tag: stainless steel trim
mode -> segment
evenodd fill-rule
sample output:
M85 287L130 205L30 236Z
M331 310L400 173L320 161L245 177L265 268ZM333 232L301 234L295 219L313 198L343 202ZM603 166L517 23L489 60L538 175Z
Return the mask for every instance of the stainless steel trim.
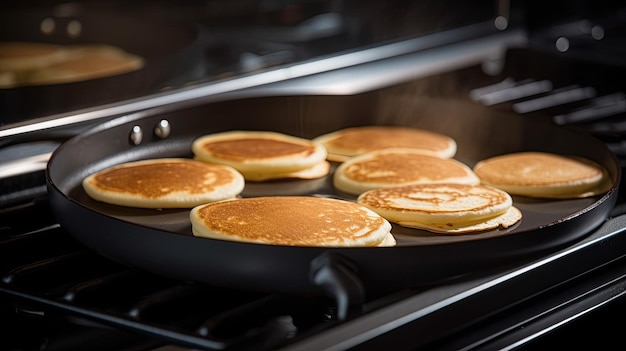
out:
M7 162L0 164L0 179L8 178L8 177L30 173L43 170L47 167L47 163L52 153L53 152L48 152L50 153L45 153L28 157L21 159Z

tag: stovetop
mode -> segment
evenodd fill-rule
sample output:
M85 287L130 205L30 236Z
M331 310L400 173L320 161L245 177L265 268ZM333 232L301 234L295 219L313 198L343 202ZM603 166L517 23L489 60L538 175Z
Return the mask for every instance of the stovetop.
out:
M319 296L301 296L233 290L174 280L130 268L113 262L85 248L60 227L50 213L46 199L42 198L15 208L3 210L0 247L2 256L0 292L4 295L0 308L11 329L2 342L10 349L79 350L88 344L90 349L159 350L164 346L180 349L232 350L243 349L268 350L272 349L305 350L377 349L389 343L405 348L445 349L461 347L484 349L529 337L528 344L558 317L558 321L591 313L623 295L626 282L624 250L626 243L626 215L616 216L582 241L546 257L532 259L431 287L406 289L371 298L351 312L346 320L337 320L335 302Z
M625 233L624 196L620 194L617 205L603 226L583 240L546 256L529 257L508 266L481 272L432 287L408 288L379 296L372 296L351 311L346 320L338 320L334 301L323 297L234 290L175 280L127 267L92 252L73 239L56 221L50 211L40 170L29 174L27 180L34 187L20 190L22 196L8 197L0 214L2 218L0 249L2 257L0 292L4 295L0 309L12 322L9 344L15 350L39 349L52 350L82 349L86 340L92 348L130 350L203 349L309 350L376 349L391 344L398 348L447 349L452 348L483 349L520 343L526 346L543 342L546 332L567 320L582 320L620 302L626 282L624 275L626 237ZM505 79L495 75L487 80L489 84L462 89L477 103L510 110L552 123L563 123L562 116L581 111L621 92L565 81L523 77L511 70ZM608 145L622 145L617 135L595 127L622 119L623 111L616 115L600 115L586 122L568 123L563 127L583 129L606 139ZM539 56L546 66L551 61L541 53L511 50L509 61L517 66ZM577 97L564 102L575 112L565 112L560 95ZM607 327L605 341L613 341L611 329Z
M581 49L580 39L588 34L596 45L597 23L573 21L565 29L575 28L578 32L543 32L531 37L524 31L513 30L483 35L477 40L448 38L442 32L431 42L410 39L358 51L337 56L316 52L316 60L302 62L301 52L275 45L267 58L263 47L228 69L239 78L213 81L225 75L218 71L209 84L199 81L187 89L176 90L124 104L62 114L14 129L0 129L0 136L11 140L26 135L25 142L0 148L0 171L3 180L0 198L0 316L10 323L2 347L9 350L172 350L206 349L211 350L297 350L462 349L471 350L543 348L556 340L562 346L614 347L619 340L618 325L610 323L612 312L624 309L626 234L626 198L621 188L616 205L603 225L583 240L553 252L431 287L409 288L370 298L352 310L346 320L338 320L334 301L323 297L234 290L175 280L127 267L94 253L76 241L58 223L50 211L46 194L44 173L46 157L60 143L92 122L161 104L200 100L209 102L228 96L223 94L234 88L255 96L259 86L268 95L311 93L352 94L394 85L411 77L416 80L470 67L480 72L480 79L454 83L454 88L474 102L587 132L604 141L626 167L625 102L623 86L624 68L617 60L601 60ZM213 59L230 55L222 45L211 47ZM332 33L338 18L316 17ZM42 142L34 130L46 129L51 122L53 132ZM447 90L449 86L428 81L429 88ZM598 331L592 340L586 337L591 326ZM226 38L236 32L236 28L219 33ZM21 160L33 157L24 169ZM480 25L471 27L477 33L483 33ZM298 57L298 64L283 64ZM254 68L255 74L245 75L248 68ZM612 27L605 24L607 39ZM208 2L214 6L227 6L219 2ZM267 70L275 62L280 68ZM450 45L434 45L443 41Z

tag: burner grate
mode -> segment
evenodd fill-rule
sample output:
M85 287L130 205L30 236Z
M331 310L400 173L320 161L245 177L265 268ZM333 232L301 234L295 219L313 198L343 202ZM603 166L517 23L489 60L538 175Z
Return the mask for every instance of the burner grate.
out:
M38 229L29 228L26 232L14 227L3 228L0 250L2 256L0 292L8 297L16 312L15 318L24 319L31 323L40 324L44 334L57 329L47 324L58 318L65 326L58 332L64 334L73 329L90 329L93 334L109 334L109 337L127 339L129 333L139 340L158 340L200 349L228 349L254 345L257 350L271 349L294 340L305 334L323 330L336 323L333 302L325 298L233 290L178 281L120 265L81 246L59 226L46 220L41 220ZM120 332L112 334L111 327Z

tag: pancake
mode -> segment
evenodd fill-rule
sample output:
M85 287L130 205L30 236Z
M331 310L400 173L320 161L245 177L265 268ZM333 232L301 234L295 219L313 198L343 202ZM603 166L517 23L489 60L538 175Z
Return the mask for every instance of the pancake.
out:
M141 69L145 61L140 57L129 53L115 46L103 44L96 44L74 45L70 46L30 42L5 42L0 44L0 88L10 88L25 85L40 85L66 83L117 75Z
M246 180L255 181L283 178L302 178L309 179L322 177L328 174L330 167L326 160L326 150L321 144L305 139L274 132L262 131L231 131L202 136L194 141L192 145L192 150L197 160L206 162L229 165L243 174Z
M507 212L501 215L475 223L440 224L430 224L406 222L397 223L403 226L418 229L426 230L434 233L456 235L478 233L498 229L506 229L514 226L518 224L522 218L523 215L519 209L515 207L511 207Z
M308 196L269 196L229 200L198 206L192 209L190 216L194 236L216 239L254 243L293 246L356 247L370 246L394 246L396 242L390 232L391 226L389 222L374 212L365 207L355 203L341 200Z
M31 42L0 42L0 88L11 88L21 84L21 82L27 78L30 71L42 68L61 61L67 57L68 53L63 46L51 44Z
M240 194L245 185L243 176L231 167L220 165L212 165L188 159L169 158L157 159L129 162L102 170L87 177L83 181L83 188L89 196L96 200L116 205L131 207L148 208L191 208L201 204L233 198Z
M85 45L75 46L68 48L69 54L62 60L34 71L28 76L27 83L33 85L66 83L118 75L138 70L142 68L144 64L143 59L136 55L131 54L111 45L94 44L92 45Z
M406 227L422 229L437 233L458 234L477 232L499 228L507 228L520 221L522 214L518 209L514 207L510 196L505 191L483 185L445 184L420 184L393 188L377 189L365 192L358 197L358 203L368 207L388 220Z
M326 147L328 154L328 159L332 161L344 162L351 157L377 150L388 148L414 148L422 151L427 154L444 158L451 158L455 155L457 148L455 140L445 135L440 134L416 128L393 126L365 126L348 128L319 136L313 140L320 143Z
M483 184L491 185L514 195L543 198L578 198L596 195L607 191L610 187L608 174L601 166L587 159L540 152L523 152L502 155L483 160L477 163L473 169Z
M453 159L448 159L427 155L418 150L405 148L394 148L375 151L354 157L339 165L335 171L333 181L335 188L346 193L358 195L366 191L378 188L385 188L417 184L440 183L479 184L479 180L469 167L462 163Z
M60 45L32 42L0 42L0 71L21 71L41 68L53 63L63 60L68 54L64 47Z

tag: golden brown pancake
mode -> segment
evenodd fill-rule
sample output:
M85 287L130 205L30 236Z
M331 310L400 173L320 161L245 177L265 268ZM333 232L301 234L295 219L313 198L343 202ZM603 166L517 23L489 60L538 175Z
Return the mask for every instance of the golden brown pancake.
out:
M360 194L371 189L394 187L415 184L442 183L479 184L479 180L469 167L460 162L453 159L446 159L424 154L418 150L403 148L394 148L375 151L354 157L339 165L335 171L333 181L336 188L341 191L352 194Z
M328 154L328 159L334 161L342 162L351 157L377 150L388 148L414 148L422 151L427 154L444 158L451 158L455 155L457 146L455 140L447 136L437 133L416 128L393 126L364 126L344 129L323 135L313 139L326 147Z
M556 198L573 198L590 196L606 192L610 186L606 170L596 163L586 159L541 152L522 152L502 155L480 161L474 166L474 171L483 183L499 188L511 194L533 197Z
M108 168L86 177L83 181L83 188L89 196L96 200L121 206L147 208L189 208L202 204L236 197L244 188L244 177L231 167L220 165L212 165L188 159L170 158L158 159L130 162Z
M40 85L66 83L117 75L141 69L145 62L141 57L128 53L117 47L111 45L97 44L73 45L69 46L29 42L5 42L0 44L0 88L10 88L23 85Z
M198 206L192 209L190 216L194 235L207 238L275 245L300 246L352 247L359 246L395 246L395 240L390 232L391 226L389 222L374 212L365 207L355 203L341 200L306 196L269 196L229 200Z
M456 234L477 232L494 229L499 227L504 228L512 226L520 220L522 216L521 212L513 206L511 197L505 191L482 185L445 184L420 184L401 187L378 189L365 192L358 197L358 203L368 207L390 221L408 227L417 228L439 233Z
M67 57L68 53L63 46L51 44L30 42L0 42L0 88L12 88L21 84L27 78L31 71L39 69L51 64L61 61Z
M53 44L30 42L0 42L0 72L13 71L19 71L37 69L62 60L67 56L67 52L63 46Z
M243 174L246 180L259 181L281 178L302 178L309 179L322 177L329 173L330 166L325 160L327 151L321 144L305 139L274 132L260 131L232 131L207 135L199 138L192 143L192 151L197 159L205 162L229 165Z
M87 45L75 46L68 48L68 55L62 60L34 71L28 76L27 83L34 85L45 84L55 84L79 81L98 78L113 76L138 70L142 68L144 64L143 59L136 55L131 54L113 46L107 45Z

